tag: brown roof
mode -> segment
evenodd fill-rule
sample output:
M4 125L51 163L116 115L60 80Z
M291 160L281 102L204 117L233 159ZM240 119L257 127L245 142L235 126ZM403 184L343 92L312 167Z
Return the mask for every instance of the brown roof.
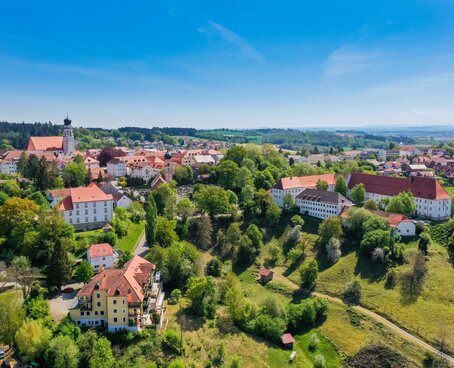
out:
M412 176L405 178L399 178L387 176L382 176L358 173L352 173L348 185L349 189L351 189L356 185L361 183L365 185L366 192L390 196L395 196L402 192L408 191L412 193L414 197L429 199L433 200L450 199L450 196L444 189L437 180L433 178Z
M78 297L91 297L94 290L106 290L106 296L121 296L126 297L128 303L135 302L142 302L144 298L142 287L147 281L155 267L155 265L139 256L135 256L127 263L126 263L123 269L109 269L101 271L100 273L90 280L90 282L81 289L78 294Z
M156 189L161 185L167 183L164 178L161 175L157 175L153 180L151 184L151 190Z
M63 136L48 136L46 137L30 137L27 148L27 150L36 150L49 151L62 150L63 146Z
M260 276L266 277L270 275L271 272L272 274L272 271L271 270L264 267L261 267L259 272Z
M326 181L330 185L334 185L336 181L336 174L324 174L322 175L318 175L295 177L287 177L281 178L275 187L277 189L288 189L304 187L307 188L315 188L318 180L322 180Z
M98 244L94 244L90 246L89 250L89 254L91 258L101 257L112 256L113 254L113 249L111 245L107 243L102 243Z
M308 188L301 192L296 198L297 199L316 202L335 204L347 204L351 205L352 203L345 197L341 193Z

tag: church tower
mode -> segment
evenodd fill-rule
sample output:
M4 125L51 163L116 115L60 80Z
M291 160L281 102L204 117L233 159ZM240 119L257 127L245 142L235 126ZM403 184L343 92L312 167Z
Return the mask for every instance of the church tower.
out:
M73 129L71 125L71 121L67 116L64 120L63 144L63 150L64 154L70 154L74 153L75 149L75 145Z
M172 157L172 153L171 155L170 151L167 151L164 156L165 160L164 177L165 181L168 183L172 181L173 179L173 166L171 161Z

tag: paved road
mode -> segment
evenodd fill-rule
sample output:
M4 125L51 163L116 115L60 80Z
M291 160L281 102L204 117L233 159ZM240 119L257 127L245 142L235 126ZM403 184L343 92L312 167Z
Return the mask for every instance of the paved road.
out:
M413 335L404 329L395 324L384 317L364 307L360 306L351 306L354 310L368 316L377 322L381 323L400 336L405 339L437 355L444 357L450 364L454 365L454 357L443 353L434 347L418 337ZM333 297L322 293L316 292L312 292L311 295L328 300L331 302L345 306L345 303L339 298ZM292 280L287 279L293 284L293 288L298 289L300 285L294 284Z
M148 245L147 247L145 232L144 232L141 237L139 241L135 250L134 251L134 255L144 256L148 251Z

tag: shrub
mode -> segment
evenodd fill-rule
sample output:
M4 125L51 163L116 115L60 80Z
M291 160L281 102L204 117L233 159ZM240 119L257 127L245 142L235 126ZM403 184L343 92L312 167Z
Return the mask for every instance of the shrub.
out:
M334 263L338 261L341 255L341 251L340 248L341 244L339 239L335 238L332 238L327 242L326 247L327 255L330 260Z
M212 276L218 277L221 275L222 269L222 263L219 259L218 257L213 257L207 264L206 269L207 275Z
M172 329L168 329L163 333L162 340L163 344L172 350L173 350L178 353L180 353L182 348L182 340L178 335L176 331Z
M326 365L324 356L320 355L316 355L318 356L315 356L314 368L324 368L325 366Z
M182 296L182 293L180 289L174 289L171 293L168 301L170 305L171 304L173 305L177 304Z
M347 284L346 285L343 292L343 298L347 301L351 303L358 304L360 300L361 296L361 289L362 289L361 285L359 281L356 280Z
M314 352L317 348L320 341L316 333L313 333L310 338L309 347L310 351Z

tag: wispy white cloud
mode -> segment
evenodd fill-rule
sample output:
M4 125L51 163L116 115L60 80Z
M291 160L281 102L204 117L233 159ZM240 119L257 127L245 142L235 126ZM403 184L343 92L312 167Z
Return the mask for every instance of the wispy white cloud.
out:
M207 26L200 27L198 30L201 34L202 33L209 35L216 34L220 36L223 40L233 46L244 56L250 59L261 63L265 63L265 59L263 55L249 42L245 39L233 31L222 25L213 21L209 21Z
M372 69L381 67L385 64L390 53L387 51L382 49L364 50L349 46L343 46L338 48L332 52L323 64L323 76L327 78L333 78L357 74Z

